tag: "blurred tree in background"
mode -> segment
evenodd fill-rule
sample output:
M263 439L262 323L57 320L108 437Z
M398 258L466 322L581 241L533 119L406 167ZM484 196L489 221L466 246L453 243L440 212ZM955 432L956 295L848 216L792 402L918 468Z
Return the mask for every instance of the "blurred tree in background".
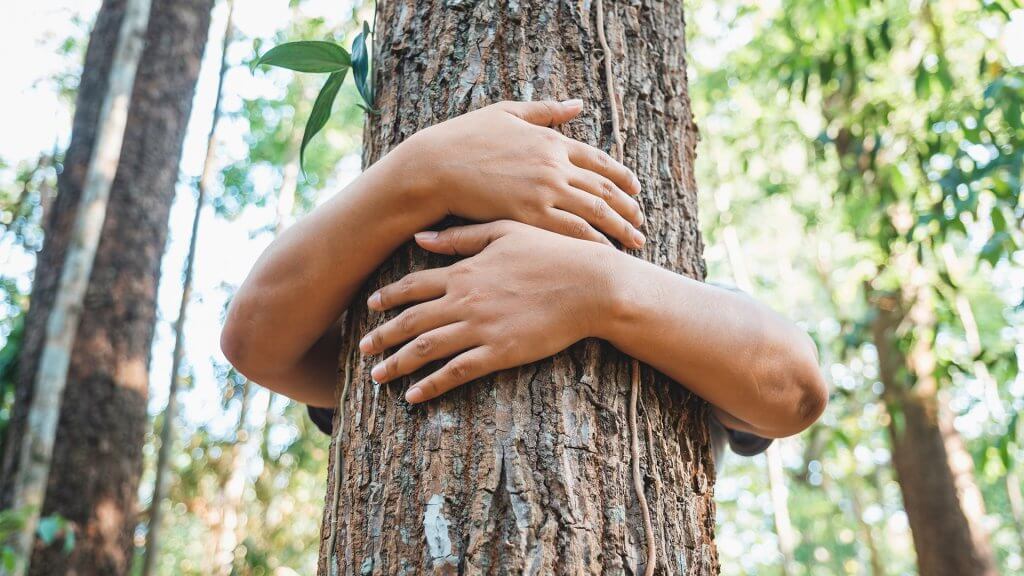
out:
M693 0L687 4L692 98L703 140L697 158L710 279L731 282L748 276L756 295L801 324L817 340L823 369L832 383L832 402L821 422L803 435L780 442L784 501L772 500L764 458L726 458L717 482L718 544L724 574L786 575L984 573L988 562L1003 575L1024 572L1024 503L1021 496L1023 379L1018 370L1024 350L1021 181L1024 128L1024 11L1016 0ZM343 186L358 168L362 116L355 87L344 83L331 122L306 151L306 178L297 169L297 144L319 81L277 70L250 72L246 67L265 47L289 40L322 38L348 45L362 20L372 21L372 5L306 2L238 3L239 32L228 48L224 132L216 157L219 176L211 188L197 263L198 287L185 336L191 342L182 371L183 399L157 566L158 574L313 574L324 498L328 439L308 423L303 407L248 383L225 363L201 318L221 314L236 281L213 281L237 254L220 255L236 235L260 247L291 221ZM54 146L0 165L0 431L9 419L13 373L31 279L22 262L41 246L40 219L52 200L67 134ZM167 381L169 324L173 319L185 231L173 214L154 352L154 386ZM55 92L74 95L91 14L84 9L78 33L52 42L72 64L46 80ZM774 515L782 505L792 524L793 561L783 565ZM158 438L149 433L139 509L149 508ZM193 170L183 166L176 212L194 209ZM160 431L163 397L158 389L149 408L154 431ZM245 26L262 9L278 15L271 27ZM147 518L141 517L135 541L141 555ZM215 68L220 55L208 49L205 68ZM194 117L192 131L205 136L205 126ZM913 501L913 494L942 500Z

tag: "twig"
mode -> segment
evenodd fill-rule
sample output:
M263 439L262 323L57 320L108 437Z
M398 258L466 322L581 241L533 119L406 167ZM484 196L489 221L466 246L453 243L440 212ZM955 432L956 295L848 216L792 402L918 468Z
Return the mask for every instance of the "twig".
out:
M331 525L327 548L329 552L328 560L330 564L327 572L332 575L337 574L337 557L335 549L337 538L340 495L344 478L342 444L346 416L345 407L349 385L351 380L352 350L354 343L354 338L350 338L349 346L346 350L343 385L338 405L338 427L335 432L334 455L334 462L335 466L333 471L334 489L331 508Z
M645 576L653 576L655 570L657 549L650 512L645 494L639 459L639 440L637 418L637 403L640 385L640 362L634 358L631 362L631 386L629 412L630 438L633 483L643 520L647 551L647 558L645 566ZM619 162L624 159L624 149L619 121L619 111L614 81L611 51L607 42L605 27L603 0L596 0L597 17L597 34L603 53L605 71L606 87L612 123L612 135L615 146L614 155Z

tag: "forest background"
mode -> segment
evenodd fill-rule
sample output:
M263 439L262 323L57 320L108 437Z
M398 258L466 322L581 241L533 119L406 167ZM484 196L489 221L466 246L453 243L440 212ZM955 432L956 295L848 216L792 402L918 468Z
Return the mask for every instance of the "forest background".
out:
M874 316L865 282L885 283L884 271L900 268L907 245L916 251L937 311L933 337L940 397L965 445L986 510L979 521L1003 574L1024 572L1024 507L1021 483L1024 327L1024 287L1021 162L1024 151L1024 12L1015 1L695 0L687 4L691 97L702 137L697 162L709 279L745 287L809 331L816 341L833 394L825 417L806 434L779 442L773 469L766 457L728 458L716 485L718 547L724 574L915 574L914 546L892 460L890 423L901 416L888 405L869 328ZM294 145L318 88L315 79L280 70L249 70L256 54L286 40L329 37L347 46L372 14L372 5L335 0L237 2L234 12L214 158L217 173L201 216L193 293L186 322L176 443L168 464L169 478L157 573L309 574L315 571L330 439L311 426L302 407L248 383L225 362L217 343L225 305L275 231L317 206L359 173L363 112L353 83L345 83L328 126L306 151L305 176L299 173ZM12 410L15 362L42 232L39 219L51 201L70 131L76 88L98 0L44 0L7 5L0 27L0 52L9 54L0 102L0 435ZM196 195L215 103L228 6L217 2L184 148L158 298L159 308L150 372L150 429L138 509L149 511L170 380L174 334ZM136 535L140 566L148 531L148 515L141 515ZM899 206L910 207L906 229L893 230ZM840 145L845 138L856 141L855 152Z

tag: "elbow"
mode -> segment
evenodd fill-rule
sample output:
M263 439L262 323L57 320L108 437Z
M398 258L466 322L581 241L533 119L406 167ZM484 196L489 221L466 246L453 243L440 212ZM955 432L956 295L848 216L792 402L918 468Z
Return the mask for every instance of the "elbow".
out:
M774 426L766 426L772 437L781 438L798 434L813 425L825 411L829 400L829 392L819 366L816 349L812 340L806 334L802 334L800 346L790 346L791 353L777 355L769 374L765 377L776 383L776 394L778 410Z
M794 429L793 434L801 432L809 427L819 419L827 407L829 399L829 391L818 362L817 350L814 343L808 335L802 334L803 345L799 347L799 351L791 360L792 364L791 371L795 399L792 420Z
M802 384L796 406L795 422L797 427L796 433L802 432L816 422L824 412L827 407L829 399L828 389L820 373L816 373L814 377Z
M245 316L238 308L239 301L235 300L230 308L220 336L220 348L227 361L239 372L251 380L260 380L263 369L259 364L260 354L255 350L254 331L241 319Z

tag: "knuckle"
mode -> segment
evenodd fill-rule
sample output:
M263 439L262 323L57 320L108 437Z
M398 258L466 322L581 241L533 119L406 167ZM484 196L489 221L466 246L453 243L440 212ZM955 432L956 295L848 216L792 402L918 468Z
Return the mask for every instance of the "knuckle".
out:
M419 336L414 343L414 349L416 354L421 357L427 356L436 348L436 344L433 338L425 336Z
M468 378L471 373L472 366L472 362L464 359L457 359L451 361L448 366L448 372L451 377L456 380L464 380Z
M614 184L610 181L606 179L602 179L598 190L599 192L599 196L605 200L609 200L615 196L617 190Z
M412 291L415 284L415 279L412 275L408 275L403 277L397 285L397 289L400 294L404 296L408 296Z
M568 226L568 235L578 238L583 238L587 236L589 231L589 226L585 221L579 220L572 220Z
M397 326L402 333L408 333L412 331L416 328L418 318L418 314L410 310L408 310L399 315L397 319Z
M465 232L461 229L456 229L450 231L448 235L448 243L453 253L459 254L459 248L462 244Z
M595 163L597 167L603 170L609 170L613 165L613 161L610 156L600 150L595 153Z
M484 300L484 296L482 292L478 289L470 289L462 298L464 306L469 307L473 307L479 304Z
M561 158L557 155L553 153L542 153L538 159L538 163L542 168L546 169L543 178L548 181L556 179L562 164Z
M607 219L609 215L610 208L604 200L596 197L592 203L592 215L595 221L601 222Z
M390 357L384 362L385 375L388 380L395 377L399 374L399 355L395 354Z
M384 342L383 341L382 328L374 331L371 335L371 344L374 350L382 350Z

